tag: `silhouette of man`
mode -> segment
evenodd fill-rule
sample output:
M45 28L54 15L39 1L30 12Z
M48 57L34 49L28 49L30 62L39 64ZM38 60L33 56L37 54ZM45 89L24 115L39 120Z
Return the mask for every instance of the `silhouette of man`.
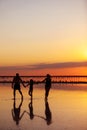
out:
M47 100L51 86L51 77L48 73L46 77L43 81L44 83L45 81L45 99Z
M23 99L23 95L21 91L20 84L21 82L24 87L26 86L23 84L23 82L18 73L16 73L16 75L13 79L12 84L12 88L14 89L13 93L14 97L14 100L16 95L16 90L18 90L21 95L22 100Z
M20 117L21 107L23 102L22 98L21 101L18 108L17 106L16 108L16 103L14 99L14 102L12 111L12 115L13 119L16 123L16 125L18 125L20 120L21 120L25 112L25 110L21 115Z

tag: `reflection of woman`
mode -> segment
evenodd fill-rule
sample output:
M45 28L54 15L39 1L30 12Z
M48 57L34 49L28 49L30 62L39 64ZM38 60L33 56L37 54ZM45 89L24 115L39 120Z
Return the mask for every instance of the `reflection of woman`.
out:
M19 107L16 107L16 103L14 99L13 109L12 110L12 115L13 119L16 123L16 125L18 125L20 120L21 120L25 112L25 110L21 115L20 117L21 108L23 101L22 99L21 102L19 105Z
M41 118L45 120L47 123L47 125L50 125L52 122L52 114L50 110L49 105L46 99L45 101L45 115L46 117L45 118L41 116L36 115L36 116Z
M48 102L46 100L45 103L45 111L46 119L45 120L47 121L47 125L51 124L52 116L49 106Z

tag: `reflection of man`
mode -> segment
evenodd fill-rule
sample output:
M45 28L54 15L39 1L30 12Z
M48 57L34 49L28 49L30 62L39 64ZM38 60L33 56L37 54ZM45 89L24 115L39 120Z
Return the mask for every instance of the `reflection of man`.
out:
M14 99L13 109L12 110L12 115L13 119L16 123L16 125L18 125L20 120L21 120L25 112L25 110L21 115L20 117L21 108L23 101L22 99L19 105L19 107L16 107L16 103Z

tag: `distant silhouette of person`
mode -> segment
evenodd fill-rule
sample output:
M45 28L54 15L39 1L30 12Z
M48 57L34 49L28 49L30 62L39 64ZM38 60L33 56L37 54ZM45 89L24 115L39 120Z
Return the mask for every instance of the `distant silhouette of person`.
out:
M16 108L16 101L14 100L13 108L12 111L12 115L13 119L16 123L16 125L18 125L20 120L21 120L25 112L25 111L20 115L22 103L23 103L23 99L21 99L21 101L18 108L17 106Z
M13 93L14 97L14 100L16 95L16 90L18 90L21 95L21 96L23 100L23 95L21 91L20 84L21 82L24 87L26 86L23 84L23 82L18 73L16 73L16 77L15 75L12 82L12 88L14 89Z
M26 111L26 112L30 117L31 121L34 117L33 110L33 105L32 98L31 96L31 101L28 106L29 108L29 112Z
M47 100L51 86L51 77L48 73L46 76L46 78L41 82L45 82L45 99Z
M29 86L29 90L28 94L32 97L33 90L33 86L34 82L33 79L30 79L30 81L26 86L30 85Z

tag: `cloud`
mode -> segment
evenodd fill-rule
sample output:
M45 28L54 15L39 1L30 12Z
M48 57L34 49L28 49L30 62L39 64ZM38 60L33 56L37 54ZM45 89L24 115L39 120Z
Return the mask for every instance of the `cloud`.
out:
M63 62L61 63L53 63L49 64L45 63L36 64L21 66L2 66L1 65L0 70L8 70L6 69L11 70L24 70L22 69L27 70L31 70L44 69L48 69L61 68L66 68L79 67L87 67L87 62Z
M66 68L79 67L87 66L87 62L61 62L63 63L58 63L44 64L38 64L32 65L32 68L35 69L40 69L53 68Z

